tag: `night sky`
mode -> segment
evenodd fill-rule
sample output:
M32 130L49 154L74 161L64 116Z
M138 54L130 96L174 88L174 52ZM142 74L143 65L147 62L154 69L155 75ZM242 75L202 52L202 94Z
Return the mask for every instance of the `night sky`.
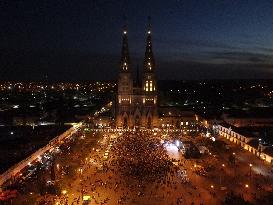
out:
M117 75L121 48L121 35L124 22L123 16L127 16L130 55L132 59L133 69L138 64L142 67L145 49L145 32L147 24L147 18L150 14L152 20L153 47L156 63L157 74L159 79L209 79L232 78L273 78L273 0L267 0L153 0L133 0L129 1L117 0L91 0L85 1L77 0L73 1L65 0L0 0L0 79L23 80L76 80L102 80L115 79Z

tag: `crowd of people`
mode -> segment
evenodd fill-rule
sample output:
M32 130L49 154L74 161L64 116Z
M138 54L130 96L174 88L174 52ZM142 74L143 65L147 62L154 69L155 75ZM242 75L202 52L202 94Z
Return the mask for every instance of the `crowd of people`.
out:
M96 147L90 150L90 160L82 168L84 173L80 180L80 184L72 183L66 188L75 190L77 194L73 195L69 194L63 195L53 200L54 204L67 205L76 205L84 203L81 196L92 193L92 204L125 204L154 199L161 203L163 202L169 205L182 204L188 200L182 195L176 194L179 184L189 183L189 180L185 178L185 171L178 170L178 166L174 165L165 148L162 143L162 136L146 132L124 132L116 138L111 149L109 160L103 161L103 152L109 148L108 143L102 143L103 139L98 143ZM81 153L77 153L75 158L81 159ZM106 134L104 139L110 139L110 134ZM95 171L91 171L95 166L97 167ZM193 198L193 192L188 193ZM177 181L177 175L181 179ZM102 164L103 169L100 168Z
M88 139L94 138L95 146L87 143L82 138L81 141L85 146L80 149L71 149L66 157L63 164L60 164L59 178L63 183L61 189L67 191L67 193L62 192L59 196L45 197L35 204L51 205L55 204L62 205L75 205L84 204L83 195L90 195L90 205L98 204L102 205L107 204L140 204L144 202L148 204L160 204L173 205L184 204L199 205L212 199L215 204L219 200L214 187L206 190L197 184L196 175L193 161L181 158L180 160L174 161L166 147L166 143L175 145L177 136L151 132L131 131L133 132L112 133L104 133L102 138L97 138L93 136ZM80 166L71 174L62 176L62 171L67 166L71 166L76 160ZM109 154L107 160L103 159L106 152ZM117 138L111 138L114 134Z
M160 140L152 135L149 135L141 132L133 134L129 132L119 137L113 148L113 154L114 158L111 165L116 166L119 172L125 176L131 176L141 181L159 181L164 179L171 170L173 165L168 156L166 150L160 142Z

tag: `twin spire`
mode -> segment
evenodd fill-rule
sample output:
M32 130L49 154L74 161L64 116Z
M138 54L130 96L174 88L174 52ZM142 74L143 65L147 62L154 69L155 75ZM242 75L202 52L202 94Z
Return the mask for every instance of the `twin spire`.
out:
M148 28L147 33L146 48L144 60L144 72L153 72L154 70L154 63L155 65L154 58L152 48L152 44L151 27L151 19L149 16L148 21Z
M128 67L129 69L130 60L129 55L128 40L127 31L127 27L125 24L123 31L123 40L122 45L121 62L121 71L126 71L128 72L129 71Z
M152 49L152 45L151 26L151 19L149 16L148 21L148 26L146 36L147 34L146 41L146 48L144 60L144 65L143 72L154 72L155 63L154 61L154 57ZM129 72L130 62L129 50L128 45L128 36L127 27L125 23L123 30L122 39L123 37L122 43L121 64L120 62L121 68L121 72Z

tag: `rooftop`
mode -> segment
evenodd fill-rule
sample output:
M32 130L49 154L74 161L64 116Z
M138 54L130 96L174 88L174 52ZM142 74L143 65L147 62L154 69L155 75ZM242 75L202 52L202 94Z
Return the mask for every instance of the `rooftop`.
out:
M263 143L264 141L268 143L273 144L273 127L266 126L260 127L261 126L256 127L252 126L242 127L236 127L232 125L225 122L221 122L220 125L227 128L230 128L237 133L238 133L246 137L253 138L258 138L262 140Z
M173 106L164 106L159 108L159 112L160 116L168 117L166 116L173 117L194 117L194 112L189 110L182 110L181 108Z
M227 116L227 118L273 118L273 108L267 107L255 107L255 109L246 109L248 110L237 109L229 110L224 113L225 116Z
M267 154L268 155L273 157L273 147L268 147L264 149L263 153Z

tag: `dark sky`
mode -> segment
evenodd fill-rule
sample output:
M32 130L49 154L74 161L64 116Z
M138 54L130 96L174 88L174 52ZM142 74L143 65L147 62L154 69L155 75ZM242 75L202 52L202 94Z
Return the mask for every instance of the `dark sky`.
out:
M156 0L152 1L146 0L89 0L85 1L77 0L73 1L69 0L0 0L0 79L14 79L33 80L44 79L46 75L51 80L77 80L116 79L121 47L121 35L123 23L123 16L127 15L130 52L134 69L138 63L142 67L145 48L145 31L147 23L147 16L151 15L152 21L153 42L158 78L163 79L208 79L231 78L273 78L273 0Z

